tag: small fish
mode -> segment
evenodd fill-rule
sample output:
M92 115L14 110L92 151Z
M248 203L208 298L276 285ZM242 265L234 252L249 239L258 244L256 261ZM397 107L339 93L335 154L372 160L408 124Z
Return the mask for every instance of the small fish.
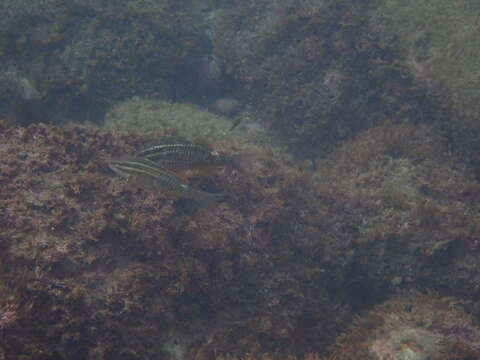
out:
M174 142L172 143L164 143L151 146L139 151L135 156L150 160L167 169L175 170L179 170L197 168L205 168L226 165L230 165L235 166L234 159L224 154L209 148L203 145L187 142Z
M111 170L121 177L134 184L156 190L174 198L186 198L191 199L201 205L207 205L219 201L223 198L223 194L218 194L210 193L195 189L184 182L175 174L165 169L160 167L155 163L147 159L132 157L134 158L114 159L109 161L109 166Z

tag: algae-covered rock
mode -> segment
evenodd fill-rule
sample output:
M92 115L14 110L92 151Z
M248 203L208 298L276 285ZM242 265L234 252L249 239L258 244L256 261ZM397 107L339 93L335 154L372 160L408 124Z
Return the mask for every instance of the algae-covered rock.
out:
M344 39L339 31L336 61L326 54L332 34L326 30L330 21L335 17L333 12L329 12L327 2L321 1L314 5L304 1L294 4L288 1L278 2L259 1L238 3L225 16L222 28L215 39L215 50L225 61L227 71L239 80L246 91L246 96L264 110L265 121L279 134L283 134L293 146L304 151L318 145L318 139L328 137L336 131L329 122L328 118L339 106L344 104L346 88L350 77L350 69L340 54L345 48ZM339 121L333 127L340 126Z
M478 297L478 207L479 189L466 170L445 153L437 131L429 126L383 124L344 144L318 165L318 173L311 176L300 167L288 165L269 150L252 144L245 168L220 167L207 178L190 179L197 186L226 193L223 201L209 208L190 207L188 203L169 198L168 194L131 186L108 170L108 158L129 154L146 142L159 139L159 133L126 132L73 126L32 125L25 128L11 126L2 121L0 125L0 202L1 289L0 302L2 337L1 351L8 359L24 354L39 354L36 358L82 359L109 358L208 357L212 354L279 353L323 352L351 317L350 309L364 308L403 287L441 288L444 292L468 299ZM234 138L212 143L215 149L228 153L237 147Z
M434 94L441 94L463 115L469 117L478 115L478 103L476 93L480 83L480 75L478 71L478 60L480 53L480 43L478 21L477 15L480 10L480 4L466 0L462 0L455 3L443 0L433 2L428 0L412 1L389 0L377 2L375 8L370 15L370 26L376 31L380 41L380 46L387 49L394 49L402 62L414 76L416 80Z
M462 302L455 298L413 293L403 294L375 307L370 311L356 319L347 332L338 339L331 357L340 360L382 360L386 359L407 360L440 360L457 358L462 359L474 359L480 357L480 328L478 322L469 314L462 309Z
M330 204L326 213L344 229L343 242L347 237L355 251L342 256L351 256L352 272L350 290L359 300L381 298L386 294L400 287L419 285L435 289L440 288L462 297L473 298L478 297L479 281L476 268L473 264L480 255L478 249L480 224L478 214L478 185L471 173L454 157L445 152L440 134L436 129L427 126L395 125L388 123L374 128L343 144L320 163L316 179L324 203Z
M155 1L124 1L95 2L87 0L66 2L55 0L39 1L7 0L0 3L0 52L2 59L0 74L2 105L1 111L20 115L12 103L22 98L15 89L22 88L21 81L28 81L30 89L34 90L41 102L44 113L33 112L28 121L50 118L56 121L67 119L84 120L96 120L111 102L135 94L155 94L162 96L182 93L182 86L192 67L204 51L208 41L202 29L202 20L197 7L191 7L191 1L178 2L169 0ZM12 68L18 74L14 81L4 82L2 73L12 72Z
M192 141L230 143L234 142L237 147L246 151L250 145L258 145L271 149L275 157L286 161L290 158L285 148L277 138L267 132L254 115L244 112L234 119L212 113L208 110L192 104L135 97L114 105L106 115L105 120L102 126L106 128L124 131L131 131L141 134L152 135L166 133Z
M252 147L247 166L241 170L223 167L197 182L201 188L213 188L226 194L222 202L206 208L197 207L159 192L131 186L108 169L108 158L133 153L137 147L154 137L143 134L74 126L32 125L25 127L15 127L0 121L0 182L2 186L0 216L1 275L0 280L0 325L2 333L1 353L7 358L18 359L27 354L33 359L145 359L172 358L189 354L196 358L222 353L241 355L253 351L260 353L309 348L321 349L333 340L348 312L348 306L336 304L339 294L330 292L333 278L341 278L342 269L331 265L328 272L321 270L328 263L320 256L322 245L312 234L307 242L301 239L301 232L314 233L316 228L304 226L304 192L308 185L303 173L285 164L261 147ZM233 140L228 143L212 143L216 150L230 153L235 145Z
M398 68L389 63L389 54L380 50L365 21L371 9L366 2L326 0L312 2L307 0L297 1L287 0L271 2L262 0L254 2L239 2L225 13L220 30L214 40L214 53L225 61L226 72L239 81L244 89L243 96L255 104L262 113L261 119L276 133L282 136L294 152L312 157L316 157L338 141L353 135L385 119L417 121L430 115L428 99Z
M370 15L369 25L381 48L394 54L398 66L405 68L415 81L443 105L449 116L444 118L451 137L473 162L479 174L480 154L480 124L479 120L480 106L478 95L480 88L480 29L477 16L480 11L480 3L467 0L458 1L454 3L445 0L433 1L426 0L414 1L391 0L374 2L373 10Z
M194 105L183 103L175 103L170 101L142 99L137 97L120 103L116 105L106 114L105 121L103 125L107 128L125 131L134 131L146 134L160 132L172 132L191 140L202 138L213 140L211 141L222 139L229 133L232 123L230 119L213 114Z

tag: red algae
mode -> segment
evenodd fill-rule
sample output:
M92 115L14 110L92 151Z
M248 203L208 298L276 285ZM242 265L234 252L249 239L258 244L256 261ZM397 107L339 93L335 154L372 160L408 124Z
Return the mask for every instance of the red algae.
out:
M49 359L91 359L99 357L122 359L172 357L171 343L179 343L183 352L244 354L255 349L260 353L281 349L307 348L331 342L348 309L335 305L327 290L328 279L323 272L308 265L312 260L298 258L295 249L298 235L291 218L300 217L297 190L304 181L300 175L259 148L258 157L252 156L250 167L242 171L221 167L208 182L228 194L224 203L205 209L192 208L181 201L174 201L153 192L135 189L109 171L106 162L109 157L131 153L150 139L133 134L108 132L79 126L57 126L41 124L17 127L0 122L0 181L2 188L0 218L1 260L5 267L5 282L18 284L13 291L15 298L0 303L5 329L0 351L8 358ZM305 340L304 317L310 317L309 327L326 328L324 335ZM228 152L229 148L225 146L217 150ZM202 179L198 179L198 185L204 186Z
M208 208L197 208L150 191L132 187L108 170L107 158L133 153L152 139L145 136L76 126L33 125L19 128L0 121L0 182L2 187L0 217L1 275L0 316L5 322L0 353L11 359L27 354L27 359L95 359L99 357L121 359L185 358L210 359L221 356L260 357L278 353L278 359L296 355L319 360L350 321L354 311L367 310L403 288L444 289L442 295L455 296L466 301L477 296L478 227L474 200L479 187L463 165L445 152L438 131L431 127L385 124L369 130L332 151L314 174L286 162L272 151L252 145L241 169L220 166L208 179L196 174L189 180L198 188L213 188L226 194L224 202ZM477 350L467 342L459 343L460 348L438 346L445 332L428 329L415 333L427 342L420 345L432 353L456 354ZM438 318L438 329L449 329L450 317L459 313L441 306L443 318ZM212 147L229 155L238 146L218 143ZM361 332L373 337L376 323ZM439 309L438 301L427 298L424 303ZM379 343L368 348L380 352L388 351ZM418 347L415 336L409 351ZM476 314L479 310L473 305L468 307Z

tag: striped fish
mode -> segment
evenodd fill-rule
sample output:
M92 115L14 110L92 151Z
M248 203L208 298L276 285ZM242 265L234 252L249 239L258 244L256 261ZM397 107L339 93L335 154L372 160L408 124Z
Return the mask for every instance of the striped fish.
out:
M145 158L131 157L132 158L115 159L109 160L109 168L118 175L135 185L160 191L168 196L175 198L188 198L202 205L207 205L220 200L223 198L223 194L214 194L198 190L191 187L175 174L159 166L155 163Z
M176 142L172 143L164 143L150 146L138 152L136 156L150 160L167 169L176 170L207 168L225 165L235 166L233 158L202 145L188 142Z

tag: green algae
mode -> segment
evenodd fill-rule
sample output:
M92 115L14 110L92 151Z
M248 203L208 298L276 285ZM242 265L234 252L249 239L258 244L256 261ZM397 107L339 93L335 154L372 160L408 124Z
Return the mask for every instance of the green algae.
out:
M280 161L291 161L291 157L287 151L286 146L277 138L264 129L259 123L254 114L246 113L239 115L245 117L241 124L232 131L231 128L233 123L231 119L224 116L218 115L198 106L187 103L180 103L164 100L147 99L138 97L133 97L112 107L107 113L102 127L125 132L133 132L153 136L174 135L194 142L215 143L227 144L234 147L239 151L247 152L252 149L261 147L272 153L274 157Z
M210 140L217 140L223 138L228 133L232 123L229 119L213 114L196 106L185 103L175 103L170 101L142 99L137 97L118 104L107 113L104 127L127 131L135 131L143 133L164 132L173 131L177 133L181 136L191 140L203 137Z
M377 8L372 12L370 21L373 29L382 29L379 33L380 45L385 48L392 48L400 54L402 60L411 73L433 93L440 92L445 88L449 100L462 115L471 116L479 110L475 95L480 86L480 72L478 67L480 55L480 27L478 16L480 9L480 3L466 0L453 3L448 1L408 1L390 0L380 2Z
M378 40L380 47L395 54L397 64L405 69L419 86L423 87L429 96L437 102L437 107L441 109L436 121L442 121L455 145L474 166L478 175L480 160L477 155L480 148L480 126L478 120L480 109L478 98L480 87L480 24L478 14L480 10L480 3L473 1L463 0L453 3L445 0L435 1L424 0L418 1L389 0L373 2L368 25Z

